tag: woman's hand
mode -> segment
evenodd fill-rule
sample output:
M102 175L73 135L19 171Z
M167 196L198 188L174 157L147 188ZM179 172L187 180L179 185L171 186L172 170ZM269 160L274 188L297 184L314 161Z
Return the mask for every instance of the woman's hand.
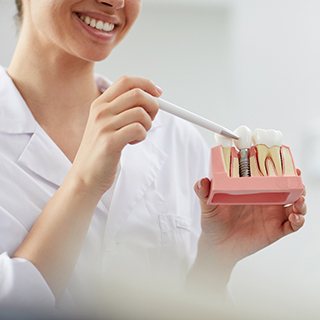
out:
M142 141L146 138L147 132L151 127L159 108L157 100L154 98L161 96L161 90L150 81L139 78L135 78L123 77L109 88L98 98L92 103L87 124L80 147L74 161L70 175L93 192L97 192L100 196L109 189L115 178L117 168L123 148L128 144L134 144Z
M197 258L189 276L189 279L194 288L203 293L215 294L220 296L225 294L225 289L233 268L238 261L248 256L269 245L283 237L300 229L303 225L305 220L304 215L306 214L305 193L292 205L288 206L275 205L263 206L256 205L220 206L207 205L207 202L210 190L210 180L206 178L200 181L195 185L194 189L200 200L202 212L201 221L202 229L202 233L199 241Z
M258 205L220 206L207 205L207 202L210 190L210 180L206 178L198 182L194 188L197 194L200 199L202 212L201 222L202 226L202 234L199 244L200 248L199 252L206 252L205 255L213 254L215 263L220 264L216 269L223 270L227 273L231 271L234 265L243 258L248 256L269 245L283 237L300 229L303 225L305 220L304 215L306 214L305 193L293 204L289 206L273 205L260 206Z

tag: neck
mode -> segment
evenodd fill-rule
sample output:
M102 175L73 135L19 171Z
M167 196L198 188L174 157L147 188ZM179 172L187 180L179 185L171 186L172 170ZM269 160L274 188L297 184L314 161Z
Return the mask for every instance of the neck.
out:
M85 119L80 120L79 115L87 116L91 103L99 94L94 77L94 63L85 61L64 52L61 49L37 45L31 47L30 44L39 43L31 41L28 35L21 34L17 46L16 50L8 70L9 74L28 105L31 111L39 121L44 123L53 121L52 115L54 114L57 120L61 123L61 116L65 120L71 119L83 121L84 123Z

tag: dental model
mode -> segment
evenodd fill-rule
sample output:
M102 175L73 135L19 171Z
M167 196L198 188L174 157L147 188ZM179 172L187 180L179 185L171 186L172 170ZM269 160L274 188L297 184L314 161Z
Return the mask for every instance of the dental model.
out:
M241 177L250 177L250 154L249 156L251 146L252 144L252 134L251 130L247 127L246 126L242 126L235 130L235 132L239 137L239 139L235 141L235 144L239 151L239 172Z
M292 203L300 197L304 188L301 178L297 173L291 153L290 149L282 144L283 136L281 132L276 130L271 130L257 129L252 133L248 127L241 126L234 132L239 136L239 140L234 142L234 147L232 140L217 135L216 139L219 145L211 150L211 190L208 203L213 204L287 204Z

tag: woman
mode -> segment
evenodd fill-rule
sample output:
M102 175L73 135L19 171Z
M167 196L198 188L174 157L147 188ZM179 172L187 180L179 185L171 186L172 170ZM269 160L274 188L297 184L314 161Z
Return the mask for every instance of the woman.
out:
M306 208L303 196L291 207L263 206L208 206L206 202L211 182L205 176L208 158L208 149L195 129L190 125L158 110L157 98L163 91L149 80L125 76L113 84L93 75L94 63L106 58L127 33L137 18L140 8L140 0L16 0L21 22L20 37L9 68L0 70L0 184L0 304L12 306L50 306L67 301L68 296L76 303L92 285L92 272L101 272L112 275L115 270L130 279L138 275L161 273L170 278L194 281L201 287L224 290L233 267L238 261L302 227Z

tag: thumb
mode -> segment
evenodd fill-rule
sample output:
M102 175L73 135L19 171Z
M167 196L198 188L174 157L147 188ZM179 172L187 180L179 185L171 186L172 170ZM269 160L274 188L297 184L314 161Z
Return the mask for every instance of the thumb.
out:
M204 178L200 180L194 185L194 188L195 192L200 200L201 209L203 213L204 213L208 212L212 210L214 206L210 205L207 204L208 198L210 193L210 189L211 183L209 179L208 178Z

